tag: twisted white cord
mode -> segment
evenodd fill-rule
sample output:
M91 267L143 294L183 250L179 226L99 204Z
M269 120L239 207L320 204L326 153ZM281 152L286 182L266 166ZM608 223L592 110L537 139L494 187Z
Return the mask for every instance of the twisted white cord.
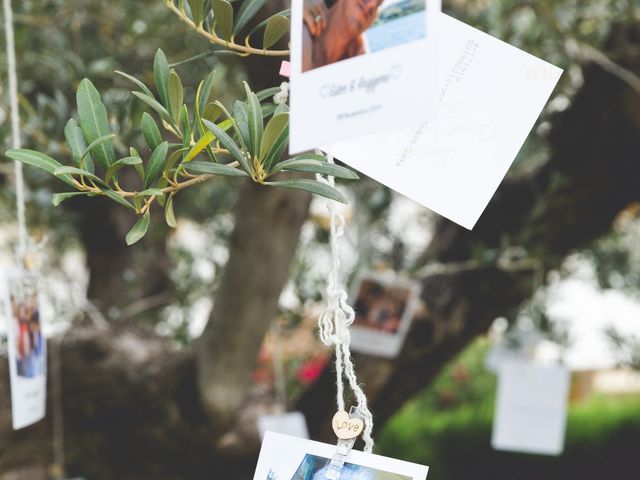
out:
M8 76L11 124L12 136L12 147L16 149L21 147L20 124L18 104L17 70L15 48L15 38L13 24L13 12L11 0L3 0L4 16L8 70ZM18 256L21 264L25 256L27 248L27 235L25 215L25 189L22 165L20 162L14 161L15 173L16 199L18 226L19 232Z
M372 453L374 442L372 437L373 425L373 417L368 407L366 395L358 383L350 350L350 335L349 328L355 318L355 312L348 302L348 293L340 286L339 277L341 263L340 258L340 239L344 234L345 218L337 209L334 201L327 199L326 205L330 215L330 235L331 269L329 274L327 290L327 306L319 316L319 335L324 344L330 347L335 347L336 352L335 359L337 399L338 410L345 411L344 386L345 377L356 398L357 404L357 410L364 423L363 438L365 445L364 452ZM330 176L325 178L318 175L317 179L333 187L335 183L334 178ZM332 156L326 155L328 163L334 163Z
M273 100L275 104L286 104L288 100L289 92L289 83L287 82L282 82L280 86L280 91L273 96Z

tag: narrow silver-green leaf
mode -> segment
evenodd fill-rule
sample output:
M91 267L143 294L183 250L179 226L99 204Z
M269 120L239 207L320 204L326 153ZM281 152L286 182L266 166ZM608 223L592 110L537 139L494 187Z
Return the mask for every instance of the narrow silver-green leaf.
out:
M145 196L160 196L164 195L164 192L159 188L149 188L144 190L137 193L136 196L144 197Z
M77 92L77 103L79 120L80 126L88 143L94 142L101 137L108 135L110 131L106 108L102 102L100 94L93 84L86 78L81 82ZM96 158L104 168L108 168L115 159L115 150L112 142L108 141L100 144L93 152Z
M280 92L281 88L279 87L272 87L259 91L260 92L255 92L257 97L261 102L271 97Z
M216 94L214 86L215 76L215 70L212 70L207 76L205 80L200 83L196 96L197 114L199 116L205 111L207 104L215 100Z
M142 164L142 159L138 156L130 156L118 160L112 164L105 174L105 182L109 183L119 170L125 166L138 166Z
M232 4L225 0L212 0L212 8L214 13L215 29L220 37L225 40L229 40L233 34L233 26L234 14Z
M165 108L169 108L169 65L166 56L162 50L158 49L155 55L154 62L154 77L159 96L162 104Z
M281 132L279 136L275 139L271 148L262 162L264 170L270 173L273 168L281 159L288 145L289 137L289 127L288 122L286 126Z
M225 165L212 163L213 162L193 161L186 164L186 169L190 172L194 173L229 176L248 176L243 170Z
M134 77L124 72L120 71L115 71L115 73L120 75L129 80L135 84L141 89L143 93L151 97L153 97L154 96L150 89L141 81Z
M54 206L58 206L64 201L70 198L78 196L87 195L87 193L85 192L65 192L63 193L59 193L53 194L52 199L52 203Z
M86 142L81 129L78 125L75 119L70 119L65 126L64 130L65 138L71 150L74 163L79 166L83 153L86 148Z
M126 236L126 241L127 245L132 245L134 244L144 237L147 232L150 222L150 214L148 210L136 223L128 233Z
M204 8L205 0L189 0L189 4L191 11L193 20L196 26L200 26L203 20L204 16Z
M170 195L166 203L165 210L165 219L168 226L172 228L176 228L177 224L173 207L173 195Z
M247 24L259 11L265 4L267 0L244 0L243 4L238 12L234 28L234 34L238 34Z
M208 103L205 108L201 116L204 119L214 122L220 117L223 112L221 108L217 104L213 103Z
M178 125L180 120L180 111L183 105L184 95L182 83L180 78L176 72L172 70L169 76L169 111L176 125Z
M244 82L245 91L247 96L247 102L248 108L247 112L248 116L249 142L249 148L254 159L259 156L261 140L262 138L264 125L263 124L263 117L261 104L256 95L250 89L248 84Z
M147 164L145 171L145 179L144 184L145 188L149 188L160 175L163 170L168 151L168 142L165 141L158 146L153 152Z
M74 175L83 176L100 184L104 184L103 180L94 174L85 170L76 167L68 166L60 166L53 171L53 175L59 177L69 175Z
M250 135L249 126L249 122L248 118L249 116L248 107L247 103L240 101L235 101L234 104L234 116L240 137L241 140L245 146L250 149L251 142Z
M277 139L281 136L283 131L288 128L289 120L288 112L275 116L268 122L263 134L261 142L261 146L259 156L260 161L264 160L269 152L272 150Z
M170 116L167 110L154 98L143 93L139 92L132 92L132 94L141 100L148 105L158 113L161 117L167 121L170 121Z
M112 190L103 190L104 195L118 203L135 211L136 209L135 207L119 194Z
M354 172L344 167L326 162L312 159L298 158L294 158L279 163L273 172L286 171L313 173L324 175L328 175L347 180L356 180L360 177Z
M82 154L81 159L81 164L86 160L87 156L97 148L103 144L107 142L111 142L111 140L116 134L107 134L96 139L86 148Z
M247 159L244 154L230 136L215 124L206 120L203 120L206 126L213 134L224 148L228 150L232 157L239 162L242 167L248 174L253 173Z
M143 133L144 138L149 147L153 150L162 142L162 137L159 129L156 123L151 115L146 112L144 112L142 116L141 123L141 129Z
M342 203L347 203L347 201L339 191L329 185L314 180L306 179L297 179L293 180L289 180L268 182L263 183L266 185L307 191L336 201Z
M275 15L268 20L266 24L263 36L263 48L267 49L274 45L283 35L289 31L290 22L288 18L282 15Z
M5 155L13 160L32 166L39 168L46 171L52 175L56 169L61 167L62 165L52 158L42 153L33 150L23 149L13 149L6 152ZM69 175L61 175L56 177L68 184L75 187L72 177Z

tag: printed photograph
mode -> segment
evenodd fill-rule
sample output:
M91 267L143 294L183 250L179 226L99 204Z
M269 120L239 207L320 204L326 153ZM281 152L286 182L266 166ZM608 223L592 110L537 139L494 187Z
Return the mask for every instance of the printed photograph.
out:
M340 475L340 480L412 480L412 477L375 469L346 462ZM286 478L286 480L325 480L330 459L315 455L307 454L294 474L291 478ZM285 478L280 478L274 469L270 469L268 474L265 480L285 480Z
M44 374L46 366L44 340L41 327L36 287L33 282L22 277L11 279L10 290L10 302L12 327L14 332L16 372L19 377L28 378L33 378Z
M354 326L375 331L391 334L397 333L411 303L414 298L414 288L410 285L399 285L387 283L373 277L369 277L362 280L359 287L354 306L356 316L354 322Z
M302 71L304 72L351 58L421 39L426 38L426 0L304 0L303 12L302 55Z

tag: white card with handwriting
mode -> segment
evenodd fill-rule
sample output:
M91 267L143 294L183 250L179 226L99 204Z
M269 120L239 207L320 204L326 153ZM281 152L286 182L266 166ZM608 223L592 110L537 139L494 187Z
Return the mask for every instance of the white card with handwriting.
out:
M426 115L433 119L437 105L436 66L436 46L433 23L441 8L441 0L332 0L318 1L292 0L291 43L290 154L316 148L326 144L385 130L389 124L407 127L424 119Z
M562 74L561 69L443 14L439 14L435 23L438 46L437 65L439 104L436 120L425 118L408 129L390 129L384 133L327 145L323 149L345 163L413 200L471 230L489 202L530 132ZM420 110L420 104L405 105L406 110ZM387 125L394 125L393 119L387 119Z

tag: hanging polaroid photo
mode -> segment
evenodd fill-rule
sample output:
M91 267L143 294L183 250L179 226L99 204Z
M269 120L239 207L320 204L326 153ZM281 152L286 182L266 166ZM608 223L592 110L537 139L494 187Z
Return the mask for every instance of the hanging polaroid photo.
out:
M559 365L553 366L538 365L530 361L510 360L501 362L498 372L498 388L492 435L492 447L497 450L546 455L560 455L564 448L568 398L571 374L567 368Z
M255 474L253 480L325 480L325 474L329 463L336 451L336 445L326 444L274 433L268 432L264 438ZM349 454L339 480L426 480L429 467L371 454L367 454L353 449Z
M321 148L343 162L426 207L471 230L491 199L525 141L562 74L562 70L548 63L440 12L434 23L438 44L436 79L439 101L436 118L430 118L427 113L410 128L398 128L394 118L384 122L385 132L335 143L322 143ZM424 112L412 101L403 105L407 112ZM426 62L425 57L419 57L420 62Z
M436 63L436 45L432 22L441 9L441 0L292 0L291 49L290 154L296 153L339 141L402 126L408 126L435 115L437 100L435 67Z
M360 278L353 296L355 319L351 329L351 350L371 355L389 358L397 356L402 348L406 335L410 327L412 318L419 301L420 288L418 284L406 280L395 278L394 275L370 274Z
M258 429L262 439L268 431L276 433L284 434L300 438L309 439L308 429L305 417L301 412L287 412L283 413L266 415L261 415L258 419Z
M5 312L10 374L13 427L16 431L40 420L45 417L47 359L46 344L42 329L36 277L21 270L10 270L5 276Z

